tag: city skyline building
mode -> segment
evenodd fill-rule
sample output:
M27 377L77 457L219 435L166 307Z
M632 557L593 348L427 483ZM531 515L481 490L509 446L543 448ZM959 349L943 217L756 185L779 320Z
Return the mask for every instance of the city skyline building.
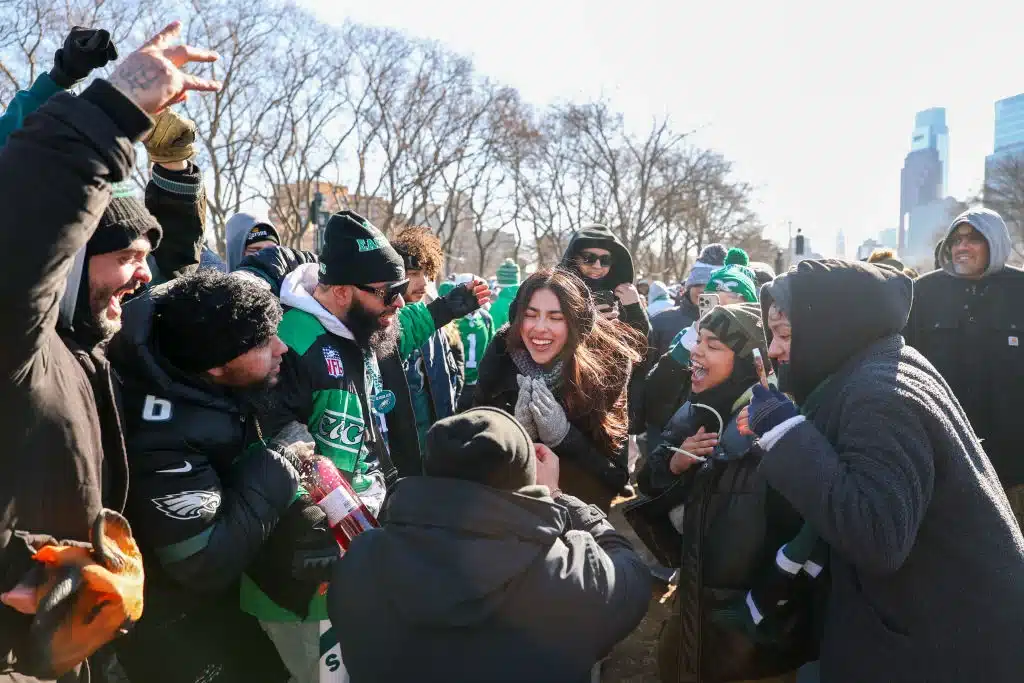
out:
M993 153L987 156L985 160L985 188L982 193L987 199L990 181L993 171L1001 160L1011 156L1024 154L1024 93L996 101L994 106L995 110L993 144Z
M938 211L938 204L944 200L948 183L949 157L949 131L946 121L946 110L940 106L916 112L909 151L905 158L901 174L900 197L900 211L897 234L897 249L902 255L911 245L916 250L930 235L933 228L927 224ZM907 233L914 229L918 234L912 236Z

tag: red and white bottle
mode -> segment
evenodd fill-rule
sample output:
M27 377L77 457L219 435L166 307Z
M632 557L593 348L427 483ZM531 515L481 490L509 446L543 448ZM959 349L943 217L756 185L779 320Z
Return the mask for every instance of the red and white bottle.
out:
M364 531L380 526L374 516L363 503L348 481L329 459L321 455L317 455L302 461L300 469L301 483L324 513L343 554L348 548L353 538Z

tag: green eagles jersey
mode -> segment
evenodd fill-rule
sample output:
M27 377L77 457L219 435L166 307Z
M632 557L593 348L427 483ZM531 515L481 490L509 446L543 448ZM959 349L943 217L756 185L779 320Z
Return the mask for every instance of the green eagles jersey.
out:
M269 422L279 427L295 418L306 425L315 442L317 452L331 459L338 469L348 474L355 490L361 495L374 495L382 486L383 479L379 472L376 449L386 448L387 430L384 415L394 407L394 395L388 405L388 392L382 387L375 357L362 351L353 341L328 331L318 316L298 308L291 308L285 314L278 328L279 337L298 357L298 362L283 364L278 387L280 417ZM423 345L436 330L432 317L424 304L411 304L399 309L400 336L399 349L409 353ZM241 605L246 612L266 621L298 621L299 617L272 602L247 576L242 576ZM327 619L324 596L315 596L310 605L309 621Z
M483 357L484 353L494 334L493 322L486 311L478 311L462 318L457 321L460 337L463 343L465 360L465 385L476 385L478 378L478 366Z

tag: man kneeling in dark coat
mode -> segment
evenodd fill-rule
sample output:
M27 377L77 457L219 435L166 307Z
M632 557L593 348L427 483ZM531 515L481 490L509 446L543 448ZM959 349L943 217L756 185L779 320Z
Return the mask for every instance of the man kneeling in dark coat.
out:
M335 570L328 595L328 611L341 645L343 661L353 683L480 683L565 683L589 681L591 667L636 627L645 614L651 594L650 572L626 539L615 532L599 509L558 491L558 458L543 445L534 446L522 427L508 414L493 408L478 408L440 421L427 433L424 469L427 476L401 479L390 493L381 514L382 527L359 535Z
M833 683L965 682L1010 683L1024 677L1024 542L991 462L947 383L927 360L900 337L912 304L912 280L891 267L828 260L805 261L761 290L762 308L773 339L768 353L779 363L780 389L791 393L800 409L778 390L755 386L748 421L766 452L759 469L770 485L788 499L831 550L828 561L832 579L821 652L821 679Z

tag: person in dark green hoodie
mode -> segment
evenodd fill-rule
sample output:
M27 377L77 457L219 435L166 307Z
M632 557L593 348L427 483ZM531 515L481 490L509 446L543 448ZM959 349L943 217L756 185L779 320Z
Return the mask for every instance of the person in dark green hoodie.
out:
M580 276L594 295L599 310L607 319L621 319L647 338L651 330L650 322L640 300L640 295L634 284L635 272L632 257L627 249L608 227L594 223L582 227L573 235L559 265Z

